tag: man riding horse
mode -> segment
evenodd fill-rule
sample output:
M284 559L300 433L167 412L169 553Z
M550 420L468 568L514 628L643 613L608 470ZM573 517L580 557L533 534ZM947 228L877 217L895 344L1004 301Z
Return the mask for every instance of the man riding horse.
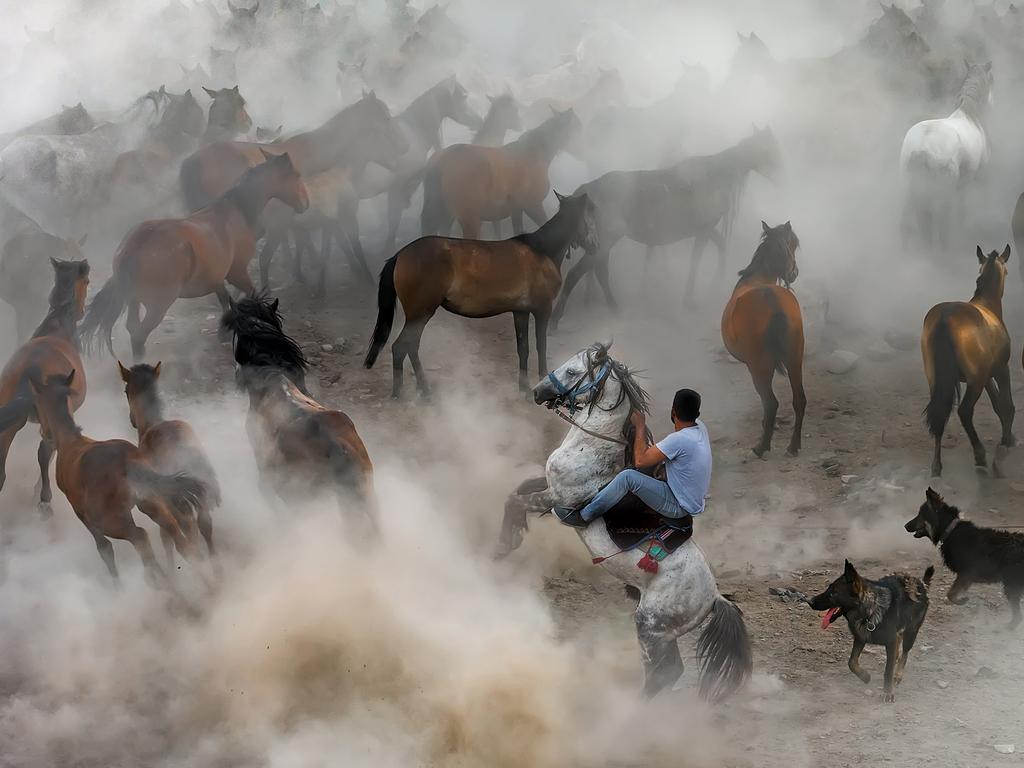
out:
M605 514L631 492L646 505L664 518L679 519L703 513L711 476L712 462L710 440L704 423L699 420L701 397L695 390L681 388L674 396L671 417L675 430L655 445L648 444L645 414L634 409L629 418L634 429L633 451L635 468L623 470L582 509L555 507L554 512L562 523L578 528L585 528L592 520ZM660 480L640 471L661 465L665 465L666 480Z

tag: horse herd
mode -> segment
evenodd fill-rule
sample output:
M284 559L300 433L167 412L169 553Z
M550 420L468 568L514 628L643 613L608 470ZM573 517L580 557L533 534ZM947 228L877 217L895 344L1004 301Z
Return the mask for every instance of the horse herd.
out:
M421 334L439 307L468 319L513 314L520 390L546 406L590 405L549 460L548 475L523 484L506 507L498 548L503 555L520 544L527 514L587 499L624 463L619 434L631 411L647 409L646 394L604 344L590 346L553 371L547 361L547 338L578 282L592 272L612 309L618 308L609 281L610 252L624 238L654 250L692 237L693 258L684 292L694 294L701 255L710 242L718 251L720 277L744 185L751 172L773 181L783 165L774 130L763 126L715 154L675 159L655 170L609 170L565 196L555 192L558 210L548 217L549 169L560 152L579 153L610 117L596 107L618 102L622 77L608 69L579 99L539 101L522 110L510 92L494 96L483 118L471 109L468 90L453 75L437 82L396 115L372 89L315 129L264 142L237 140L253 127L238 87L205 90L211 101L206 122L191 89L178 96L162 87L137 99L119 119L95 125L79 105L14 137L0 150L6 199L0 206L0 296L16 308L19 345L0 375L0 490L13 437L30 422L39 423L40 511L51 514L50 464L56 456L56 483L92 537L111 576L118 577L111 538L131 542L155 587L170 583L133 511L135 507L157 524L169 563L177 550L212 585L205 563L216 569L213 514L222 496L212 465L188 423L165 418L158 387L162 366L144 364L147 341L178 298L218 297L221 332L231 337L236 383L248 398L247 433L269 503L285 505L314 491L337 495L342 511L372 537L379 525L371 459L350 417L317 401L305 382L309 363L283 324L278 300L269 293L273 258L294 243L291 268L301 281L314 263L316 295L324 297L333 248L344 250L356 279L372 284L374 276L359 233L359 201L386 194L386 259L377 279L378 314L364 363L373 366L390 338L399 303L405 323L392 345L393 397L401 398L406 358L423 399L432 392L420 356ZM1014 444L1009 335L1001 316L1009 247L1001 251L975 252L981 269L971 301L939 303L926 315L921 343L930 395L926 416L935 447L932 473L940 475L942 435L955 404L980 467L987 458L972 421L980 394L988 393L1003 428L992 471L999 476L1005 451ZM747 367L762 407L762 430L752 452L762 458L771 448L779 403L772 386L777 371L789 378L795 418L786 454L799 454L805 413L803 318L794 291L800 242L792 222L772 226L762 221L757 244L723 309L720 332L727 351ZM698 643L702 690L714 699L734 691L751 672L750 647L738 609L720 594L700 548L681 546L665 560L659 576L641 579L619 559L607 566L641 592L637 624L651 694L673 683L683 669L675 638L711 618ZM989 158L981 120L993 83L990 65L967 64L952 115L912 126L903 140L902 162L909 181L903 235L945 244L962 188ZM114 202L143 187L158 200L181 199L186 215L146 220L130 228L113 256L111 276L88 303L90 268L83 254L85 235L58 237L36 221L54 201L86 219L93 210L82 189ZM114 329L124 315L135 366L118 365L138 441L89 439L74 422L88 392L82 353L114 353ZM403 214L421 186L420 237L394 252ZM598 524L580 535L599 559L623 551L617 537ZM474 132L471 142L444 146L440 127L448 119ZM533 316L539 385L529 387L529 317ZM616 126L649 120L649 112L621 114ZM576 251L582 254L563 280L563 265ZM489 222L497 239L482 239L483 222ZM260 243L257 283L249 273ZM506 219L515 234L502 238Z

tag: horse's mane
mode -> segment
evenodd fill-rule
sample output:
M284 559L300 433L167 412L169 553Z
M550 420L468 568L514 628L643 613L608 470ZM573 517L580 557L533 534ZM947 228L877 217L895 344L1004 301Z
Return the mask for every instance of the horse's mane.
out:
M994 268L998 256L998 252L993 252L986 258L986 262L976 281L976 289L973 298L978 298L987 294L991 288L993 283L997 280L998 270Z
M973 117L979 116L983 110L988 98L989 87L987 70L977 65L969 65L954 109L960 109Z
M254 373L259 380L266 380L266 374L282 373L294 383L303 393L307 393L305 382L305 374L308 369L308 362L297 342L284 332L276 300L271 300L264 292L240 300L229 308L222 317L221 324L224 329L233 331L233 351L235 362L247 372L246 381L251 381Z
M741 280L758 274L781 274L784 269L784 264L789 255L789 247L787 241L787 234L784 227L774 227L762 232L761 239L748 266L738 272ZM794 249L799 247L799 240L795 233L790 230L789 235L793 240Z
M32 335L32 338L39 338L50 335L55 331L61 329L66 330L77 345L77 326L75 292L75 286L79 278L89 272L88 261L63 261L53 260L55 280L49 296L49 311Z
M637 380L637 374L629 369L625 364L610 357L608 353L610 345L598 342L589 347L586 354L589 369L592 373L607 362L610 366L611 372L620 383L620 393L614 404L608 408L600 407L605 411L612 411L621 406L624 401L628 400L631 409L645 414L649 413L649 395ZM594 396L590 400L588 413L592 413L603 395L606 379L599 384Z

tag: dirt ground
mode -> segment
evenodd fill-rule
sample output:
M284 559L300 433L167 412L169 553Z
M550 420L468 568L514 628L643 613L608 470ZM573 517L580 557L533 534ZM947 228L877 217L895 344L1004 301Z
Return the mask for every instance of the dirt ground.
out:
M673 737L632 745L629 758L609 757L609 765L778 766L987 766L1019 764L1024 750L1024 715L1019 696L1024 677L1022 632L1006 633L1007 611L998 587L974 587L967 606L952 606L943 597L953 579L930 544L907 535L901 526L915 513L928 483L931 442L920 419L927 392L917 349L880 348L877 335L859 332L851 310L833 299L831 319L806 367L807 415L802 455L794 459L782 455L792 424L787 386L775 381L782 406L774 450L762 461L751 456L761 412L745 369L719 353L718 318L727 286L719 283L686 308L665 282L624 287L626 311L612 319L598 299L588 307L576 296L560 332L549 341L552 367L587 342L614 337L613 355L642 370L654 404L653 431L664 433L672 390L683 385L704 392L704 416L714 440L715 464L711 501L694 534L714 566L721 591L732 595L743 610L755 652L755 679L733 704L695 717L692 636L682 640L688 672L660 704ZM444 463L447 448L429 441L433 413L459 414L463 397L499 404L486 423L466 423L466 439L509 460L497 477L488 476L476 518L465 523L469 539L485 550L496 534L503 495L538 467L564 430L561 421L516 394L514 341L510 317L470 321L439 313L425 331L422 356L437 395L431 404L389 401L391 368L387 351L372 371L360 365L376 312L371 291L343 275L322 304L280 270L275 279L288 328L310 354L313 385L322 400L351 414L376 457L391 453L425 465ZM845 667L851 639L843 621L824 632L809 607L768 594L770 587L788 587L812 596L840 573L846 556L869 578L900 570L920 575L929 563L937 565L929 614L894 704L882 704L880 693L885 651L869 647L863 661L873 680L864 686ZM628 602L619 584L591 564L573 534L548 520L532 524L522 549L509 559L509 568L534 568L560 632L597 663L613 664L615 676L639 688L641 673ZM199 401L234 387L229 349L215 338L216 305L213 299L179 303L152 339L151 357L164 360L165 386L173 402ZM1021 525L1022 456L1008 457L1008 479L998 481L974 472L964 431L952 421L945 454L946 478L932 483L982 525ZM16 443L15 497L24 502L31 491L30 437ZM839 345L862 355L854 369L843 376L827 373L822 359ZM1007 300L1011 336L1022 337L1021 286L1013 282ZM93 390L121 391L110 365L91 361ZM978 428L991 452L999 428L986 401L978 405ZM529 426L539 443L509 445L504 433L506 418ZM1014 368L1016 402L1024 402L1019 367ZM1001 744L1016 744L1015 755L996 752ZM58 493L58 514L68 514ZM925 304L947 297L920 297ZM459 482L458 473L438 482ZM122 331L118 349L128 349ZM619 263L617 278L630 268Z

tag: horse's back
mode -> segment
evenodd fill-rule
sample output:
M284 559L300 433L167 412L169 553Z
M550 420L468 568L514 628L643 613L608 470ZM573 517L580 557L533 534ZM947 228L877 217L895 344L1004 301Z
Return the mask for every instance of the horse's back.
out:
M260 149L263 145L251 142L227 141L217 141L202 147L187 157L182 164L181 182L186 199L205 202L214 200L226 192L249 168L261 163L263 159Z
M910 128L905 135L900 154L901 169L906 173L922 172L943 173L955 178L976 172L988 157L987 138L983 129L967 117L963 116L921 121Z
M84 401L86 393L86 375L79 351L72 341L60 336L44 336L31 339L16 350L0 373L0 403L5 403L15 396L22 387L24 377L31 373L43 380L49 375L58 375L67 376L74 371L75 375L72 386L71 408L76 411Z
M1008 333L1001 319L988 309L972 302L954 301L935 304L925 316L922 334L922 351L926 358L933 353L937 330L940 325L945 325L954 347L956 356L962 371L973 371L980 366L987 368L994 364L1007 362L1010 352L1010 341Z
M774 319L780 316L784 317L788 334L803 340L803 322L799 302L791 291L776 284L759 284L748 286L740 284L734 291L723 312L721 327L724 345L738 359L748 362L750 355L764 348L764 344Z

